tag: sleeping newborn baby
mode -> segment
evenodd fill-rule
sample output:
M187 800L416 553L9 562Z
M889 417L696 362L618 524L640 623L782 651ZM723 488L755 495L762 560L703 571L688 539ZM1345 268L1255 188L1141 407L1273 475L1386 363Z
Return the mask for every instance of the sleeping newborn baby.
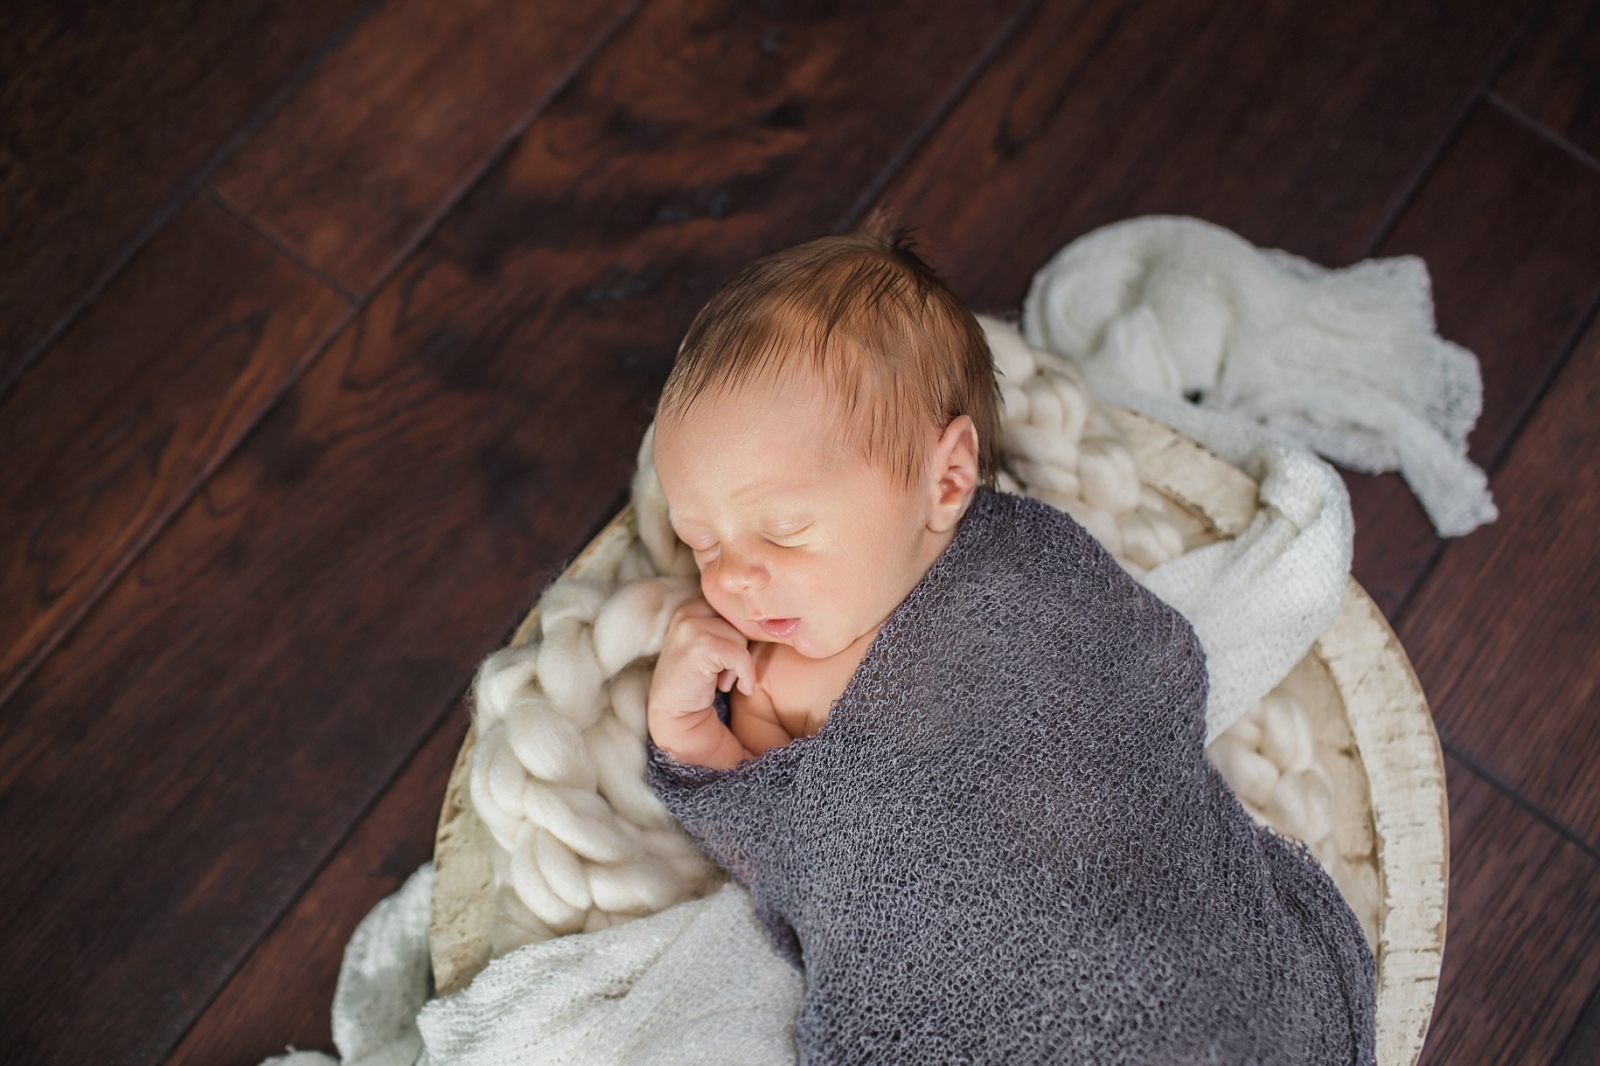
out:
M808 983L795 1034L802 1063L1373 1063L1374 963L1358 924L1329 879L1305 850L1253 824L1202 753L1207 673L1190 625L1133 581L1072 518L1039 502L996 492L998 400L991 359L977 321L900 239L865 233L818 240L755 262L725 285L691 325L661 399L653 449L673 528L695 553L704 597L681 608L669 627L648 697L652 786L705 851L750 889L759 918Z

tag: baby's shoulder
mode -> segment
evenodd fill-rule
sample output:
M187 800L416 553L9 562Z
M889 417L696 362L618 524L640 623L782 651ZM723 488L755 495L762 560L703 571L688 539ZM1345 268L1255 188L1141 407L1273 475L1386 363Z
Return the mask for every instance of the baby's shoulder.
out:
M1117 587L1125 591L1135 583L1099 543L1070 515L1042 501L1023 496L987 490L975 498L970 518L977 525L966 565L971 583L988 588L1052 588L1083 586L1090 592L1103 592Z

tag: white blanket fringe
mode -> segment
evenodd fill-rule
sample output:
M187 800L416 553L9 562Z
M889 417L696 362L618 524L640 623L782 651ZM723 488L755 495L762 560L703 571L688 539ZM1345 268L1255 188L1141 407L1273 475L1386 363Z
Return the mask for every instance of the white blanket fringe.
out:
M1466 438L1481 411L1482 387L1477 360L1470 352L1436 335L1428 270L1416 256L1367 261L1332 271L1283 252L1259 250L1228 230L1194 219L1152 216L1106 226L1067 245L1035 275L1022 315L1028 341L1068 356L1082 367L1096 395L1191 431L1167 416L1191 396L1201 408L1265 429L1281 441L1306 447L1352 469L1372 473L1399 469L1443 536L1459 536L1497 517L1485 475L1466 456Z
M1480 385L1472 355L1434 336L1426 273L1419 260L1388 260L1330 272L1192 220L1156 218L1110 226L1068 246L1037 274L1023 316L1032 341L1078 360L1100 397L1149 415L1199 441L1259 480L1261 511L1240 537L1186 553L1159 500L1140 490L1131 451L1086 395L1074 364L1028 345L1013 327L985 319L1005 398L1008 485L1068 509L1132 572L1191 619L1206 650L1212 683L1207 736L1216 738L1280 682L1340 609L1353 534L1347 497L1337 474L1295 442L1362 470L1400 467L1444 533L1461 533L1495 516L1482 474L1465 459L1464 438L1478 412ZM639 537L619 544L603 580L557 581L541 599L541 634L532 645L491 656L476 682L480 735L471 794L502 850L495 858L505 927L491 965L461 994L427 1002L430 865L373 911L351 939L334 1004L334 1038L346 1066L542 1063L794 1062L791 1028L802 992L800 978L776 955L750 915L747 895L735 886L666 907L708 887L704 872L642 784L643 700L649 657L694 568L667 525L646 437L634 493ZM302 1051L269 1063L314 1066L337 1061Z

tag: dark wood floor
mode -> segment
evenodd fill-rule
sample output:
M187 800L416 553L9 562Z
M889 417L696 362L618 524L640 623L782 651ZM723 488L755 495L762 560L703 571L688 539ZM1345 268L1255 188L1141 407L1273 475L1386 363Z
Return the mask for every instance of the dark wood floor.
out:
M1472 453L1492 472L1501 521L1443 545L1395 478L1350 477L1358 519L1357 574L1396 623L1429 693L1447 753L1453 828L1449 945L1427 1063L1600 1062L1600 423L1600 3L1595 0L1215 0L1081 0L844 4L707 0L354 0L23 2L0 12L0 976L0 1062L251 1064L287 1045L329 1047L327 1012L342 945L358 918L426 857L474 663L502 642L541 586L623 500L637 440L686 322L720 277L756 254L846 225L882 202L922 229L925 247L980 310L1015 309L1035 268L1060 245L1100 223L1151 212L1191 213L1331 265L1402 252L1426 257L1443 332L1480 355L1487 394Z

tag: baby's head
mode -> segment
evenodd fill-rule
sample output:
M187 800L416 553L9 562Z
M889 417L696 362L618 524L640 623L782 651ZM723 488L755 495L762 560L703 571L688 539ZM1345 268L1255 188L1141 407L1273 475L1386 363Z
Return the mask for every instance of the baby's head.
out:
M817 240L758 260L725 284L690 325L656 414L655 460L675 531L694 551L707 601L751 640L783 642L814 659L837 654L876 627L909 592L949 542L979 483L991 483L998 468L998 396L990 353L976 319L900 238L868 232Z

